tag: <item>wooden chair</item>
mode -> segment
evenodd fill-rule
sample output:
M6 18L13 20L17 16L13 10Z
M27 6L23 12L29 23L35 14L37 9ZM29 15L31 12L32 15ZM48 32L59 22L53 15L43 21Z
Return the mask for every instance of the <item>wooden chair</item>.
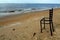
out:
M41 32L42 34L42 28L43 30L42 25L43 23L44 25L44 30L45 28L45 24L49 24L50 28L51 37L53 34L52 32L54 32L53 20L53 8L51 9L49 9L49 17L45 17L40 20Z

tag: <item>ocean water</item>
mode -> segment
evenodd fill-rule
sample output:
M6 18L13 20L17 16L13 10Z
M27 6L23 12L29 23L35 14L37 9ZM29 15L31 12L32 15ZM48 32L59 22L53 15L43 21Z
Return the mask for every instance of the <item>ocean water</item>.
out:
M21 11L19 12L27 10L29 11L30 10L31 12L32 9L35 10L47 9L52 8L60 8L60 4L34 4L30 3L32 4L28 4L16 3L0 3L0 17L6 15L10 15L12 13L5 13L12 10L13 11L18 11L16 12Z

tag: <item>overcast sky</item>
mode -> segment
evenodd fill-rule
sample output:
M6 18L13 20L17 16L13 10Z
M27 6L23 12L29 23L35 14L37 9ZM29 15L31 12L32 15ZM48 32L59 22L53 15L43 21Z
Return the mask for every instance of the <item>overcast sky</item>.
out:
M56 3L60 4L60 0L0 0L0 3Z

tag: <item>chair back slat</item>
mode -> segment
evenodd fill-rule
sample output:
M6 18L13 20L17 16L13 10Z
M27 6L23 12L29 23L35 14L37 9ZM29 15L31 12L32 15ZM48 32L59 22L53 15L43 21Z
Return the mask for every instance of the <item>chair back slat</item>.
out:
M51 20L52 22L53 16L53 8L49 10L49 20Z

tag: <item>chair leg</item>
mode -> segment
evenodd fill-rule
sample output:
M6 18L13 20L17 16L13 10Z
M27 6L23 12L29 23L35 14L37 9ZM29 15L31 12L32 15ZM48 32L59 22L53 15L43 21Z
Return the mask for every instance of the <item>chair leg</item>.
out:
M40 21L41 32L42 34L42 22Z
M53 33L55 30L53 25L53 21L52 23L52 27Z
M44 30L45 28L45 19L44 21Z
M52 30L52 26L50 22L50 31L52 37L53 35Z

